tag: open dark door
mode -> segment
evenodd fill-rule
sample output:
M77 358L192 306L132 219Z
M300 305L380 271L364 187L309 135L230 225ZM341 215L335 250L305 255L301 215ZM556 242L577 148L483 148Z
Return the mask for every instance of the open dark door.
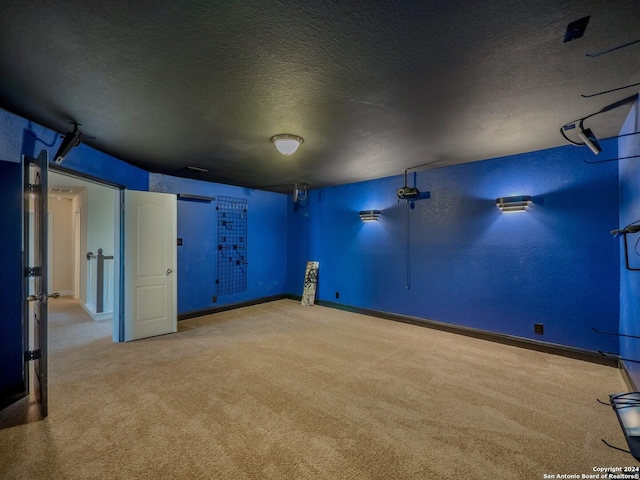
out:
M30 370L30 362L34 362L34 392L43 419L48 413L47 380L48 376L47 359L47 304L48 296L47 273L48 217L47 206L48 188L47 184L48 164L48 153L43 149L37 159L24 156L24 191L25 195L24 218L24 277L25 291L27 295L24 308L25 322L25 370L27 377Z

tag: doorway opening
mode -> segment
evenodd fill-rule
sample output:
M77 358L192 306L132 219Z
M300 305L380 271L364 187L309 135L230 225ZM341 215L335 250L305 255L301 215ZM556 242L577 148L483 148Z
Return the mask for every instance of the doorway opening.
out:
M50 291L59 292L62 300L58 306L70 306L79 305L94 322L110 322L113 341L120 342L120 268L121 234L120 204L121 188L80 177L68 172L51 169L49 173L48 204L51 221L49 254L50 262Z

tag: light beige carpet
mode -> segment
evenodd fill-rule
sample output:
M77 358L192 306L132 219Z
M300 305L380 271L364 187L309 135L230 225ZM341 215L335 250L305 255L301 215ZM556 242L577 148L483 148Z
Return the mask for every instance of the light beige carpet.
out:
M78 306L63 299L51 302L50 349L50 416L44 421L0 430L0 479L542 479L544 474L591 474L594 467L636 465L631 455L609 449L600 440L627 447L613 410L595 401L626 389L617 369L323 307L301 307L297 301L283 300L179 322L179 333L125 344L112 344L110 323L88 321Z

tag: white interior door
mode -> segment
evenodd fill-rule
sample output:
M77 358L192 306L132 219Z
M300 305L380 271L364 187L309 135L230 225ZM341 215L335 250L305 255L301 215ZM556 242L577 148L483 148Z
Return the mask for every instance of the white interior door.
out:
M170 194L125 190L124 251L124 341L133 340L170 333L177 332L177 277L176 273L177 257L176 247L177 229L177 196Z

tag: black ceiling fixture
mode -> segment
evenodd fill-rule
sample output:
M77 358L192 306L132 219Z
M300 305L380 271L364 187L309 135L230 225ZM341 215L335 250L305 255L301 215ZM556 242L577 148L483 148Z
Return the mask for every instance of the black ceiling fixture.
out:
M404 169L404 186L397 190L397 195L400 200L414 200L420 198L420 193L417 187L409 187L407 184L407 174L409 169Z
M580 38L584 35L586 27L591 16L587 16L575 21L568 24L564 37L564 43Z
M633 103L638 98L638 94L634 94L604 107L600 110L584 117L580 119L575 120L564 125L560 129L560 134L571 144L577 146L586 146L597 156L602 150L595 136L590 128L584 128L584 121L599 114L611 111L619 107ZM578 129L577 136L583 141L581 143L570 139L565 132L575 129L577 127Z
M589 117L585 117L584 119L577 120L563 126L560 130L561 134L570 144L577 146L587 146L597 156L602 150L596 138L591 129L585 129L583 125L584 120ZM582 143L574 141L568 138L565 132L576 128L576 123L578 130L577 136L582 140Z
M79 130L80 124L74 121L71 122L74 126L73 131L67 133L63 136L63 140L54 158L54 162L57 164L61 164L64 160L68 153L75 147L79 146L81 143L83 138L95 139L96 137L85 135Z
M415 177L414 180L414 187L409 187L407 182L408 178L407 176L409 171L411 171L428 167L432 167L432 168L438 164L438 160L434 160L423 164L413 166L408 168L404 170L404 186L397 190L397 195L399 200L404 200L409 201L421 199L425 199L430 198L430 192L423 192L421 193L415 185Z

